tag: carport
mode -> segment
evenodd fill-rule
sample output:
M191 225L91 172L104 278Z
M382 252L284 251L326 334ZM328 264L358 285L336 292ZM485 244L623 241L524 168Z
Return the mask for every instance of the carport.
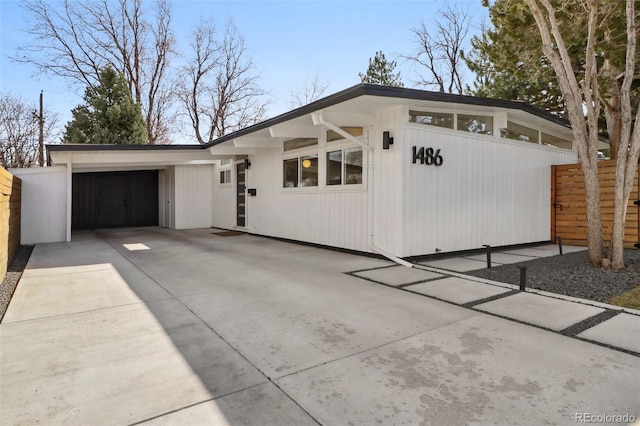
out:
M212 186L214 182L211 166L222 157L214 155L199 145L113 145L66 144L47 146L48 158L48 168L16 170L15 174L23 179L25 191L22 208L25 213L22 217L22 245L49 242L71 241L71 231L76 230L148 226L156 226L178 229L208 227L211 223Z

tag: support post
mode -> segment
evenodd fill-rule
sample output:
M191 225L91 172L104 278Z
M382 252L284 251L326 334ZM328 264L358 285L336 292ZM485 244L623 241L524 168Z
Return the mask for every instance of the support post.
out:
M491 269L492 265L491 258L491 246L489 245L484 245L482 246L486 248L487 264L487 269Z
M557 240L559 248L559 254L562 255L563 255L562 238L563 237L557 237Z
M40 167L44 167L44 127L43 104L43 91L41 91L39 98L39 113L38 117L39 127L39 152L38 163Z

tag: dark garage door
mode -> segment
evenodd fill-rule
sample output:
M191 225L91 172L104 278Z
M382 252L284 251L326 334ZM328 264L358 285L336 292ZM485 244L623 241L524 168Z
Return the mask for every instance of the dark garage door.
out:
M72 229L90 229L114 227L153 226L158 226L158 171L148 171L116 172L84 173L74 173L72 179Z

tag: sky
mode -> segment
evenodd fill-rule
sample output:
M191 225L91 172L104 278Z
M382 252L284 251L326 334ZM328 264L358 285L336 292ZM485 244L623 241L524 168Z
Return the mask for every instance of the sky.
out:
M449 5L469 10L473 32L478 34L481 21L487 20L487 10L481 6L481 0L453 0L399 1L365 0L354 1L266 0L260 1L172 0L172 28L182 52L186 52L191 31L203 19L216 21L221 28L230 17L245 39L245 45L259 75L258 85L269 93L270 103L267 112L267 119L290 110L291 92L317 74L320 80L328 83L326 96L360 83L358 74L366 71L369 59L375 56L376 51L382 51L388 59L397 61L405 87L415 87L418 69L397 56L411 53L417 48L410 28L424 21L427 26L438 17L438 11ZM59 113L61 129L71 118L71 109L82 103L83 88L70 87L68 81L46 75L38 75L32 66L13 62L11 58L29 43L28 28L28 17L19 0L0 0L0 91L37 104L39 93L43 90L45 108ZM181 135L179 143L189 143L188 137ZM48 0L54 5L61 1Z

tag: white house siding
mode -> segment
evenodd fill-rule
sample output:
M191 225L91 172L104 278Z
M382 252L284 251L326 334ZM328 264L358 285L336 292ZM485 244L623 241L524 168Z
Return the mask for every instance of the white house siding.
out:
M175 166L169 166L164 169L159 170L158 182L159 200L159 226L167 228L175 228L175 193L174 189L175 183Z
M402 153L404 161L404 245L403 256L409 256L435 253L437 248L443 252L479 248L486 244L497 246L549 240L550 234L550 165L576 162L576 154L534 144L506 140L463 132L457 132L406 124L405 129L405 142ZM412 163L412 148L413 146L438 149L444 160L443 166L438 167Z
M207 228L211 226L212 171L213 165L176 165L174 171L175 175L174 180L174 205L173 209L175 217L172 221L175 225L175 229Z
M256 188L257 196L247 196L247 231L260 235L271 236L360 251L368 251L367 236L367 198L366 189L351 190L347 189L321 189L323 187L287 189L282 188L282 154L280 149L257 149L257 155L250 155L251 165L247 172L247 188ZM213 213L212 225L223 228L235 228L235 168L232 186L220 186L214 179L212 206ZM321 160L320 168L325 163Z
M402 204L403 170L402 172L404 129L401 124L407 119L407 108L399 107L377 114L374 120L375 124L369 135L374 151L374 167L373 200L372 204L374 243L377 247L393 254L401 253L403 242ZM383 131L389 131L394 140L394 144L387 150L382 149Z
M21 224L21 244L30 244L54 242L61 242L66 240L67 215L67 186L71 184L67 180L67 166L56 166L43 168L27 169L14 169L10 171L22 179Z

